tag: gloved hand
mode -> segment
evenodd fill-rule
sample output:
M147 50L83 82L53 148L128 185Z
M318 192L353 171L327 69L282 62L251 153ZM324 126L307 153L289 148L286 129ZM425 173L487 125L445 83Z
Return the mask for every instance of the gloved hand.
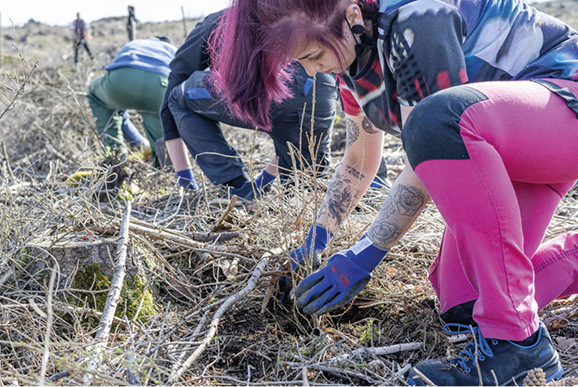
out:
M330 258L326 266L307 277L295 288L296 304L304 313L321 315L349 302L367 285L371 277L371 272L383 259L388 253L389 249L384 250L374 245L369 237L365 236L350 249L341 251Z
M332 236L330 232L320 225L312 224L303 244L290 252L291 263L293 271L297 271L301 266L304 259L308 259L314 271L320 266L320 261L319 257L326 247L328 242ZM293 286L292 285L292 277L281 277L279 281L279 302L284 303L288 299Z
M254 182L254 185L259 189L263 189L272 184L276 178L276 176L271 174L264 169L263 169L261 173L257 176Z
M178 181L179 184L186 189L196 190L200 189L193 175L192 170L191 168L180 171L177 171Z
M231 188L230 191L231 194L236 195L240 198L248 201L252 201L256 199L260 198L261 193L258 187L254 187L251 181L246 181L241 187L237 188Z
M377 189L381 189L385 187L389 187L388 188L392 185L390 183L384 180L377 176L373 179L373 180L371 184L370 183L370 188Z

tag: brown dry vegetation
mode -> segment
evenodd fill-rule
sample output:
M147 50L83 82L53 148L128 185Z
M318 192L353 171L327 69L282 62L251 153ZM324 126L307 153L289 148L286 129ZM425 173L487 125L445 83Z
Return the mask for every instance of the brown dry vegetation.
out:
M451 342L442 332L436 300L427 279L427 270L436 253L444 224L432 203L374 274L369 286L345 309L316 320L299 314L292 306L266 308L269 287L289 251L300 244L322 198L324 181L298 175L294 191L285 194L279 186L249 209L214 202L220 191L203 180L203 195L184 194L176 189L173 171L153 169L136 157L127 165L116 165L114 157L103 158L85 95L88 85L125 42L124 17L92 22L94 63L85 56L77 67L72 66L72 51L66 27L54 27L30 22L26 26L3 30L3 65L0 74L0 336L0 384L213 384L217 385L358 384L404 385L408 368L422 360L458 352L462 342ZM549 305L540 315L550 330L566 371L562 384L578 384L578 304L573 297ZM145 285L121 300L109 334L103 327L102 308L111 286L97 270L89 271L85 265L95 254L106 259L99 264L102 272L111 271L115 260L125 256L128 264L125 289L139 277ZM364 199L364 205L346 221L324 255L324 259L359 239L377 212L373 204L383 198L384 192L375 192ZM252 171L259 171L273 151L270 142L261 134L227 128L227 137L240 149ZM578 189L574 189L561 203L546 238L578 228ZM138 36L168 35L178 47L184 39L182 22L141 24ZM547 11L577 27L578 1L566 1L542 5ZM403 168L399 139L387 138L386 152L392 180ZM79 171L91 172L86 179L71 182L68 177ZM336 139L342 136L343 128L338 124ZM334 154L338 160L341 150L336 144ZM89 273L82 282L77 273Z

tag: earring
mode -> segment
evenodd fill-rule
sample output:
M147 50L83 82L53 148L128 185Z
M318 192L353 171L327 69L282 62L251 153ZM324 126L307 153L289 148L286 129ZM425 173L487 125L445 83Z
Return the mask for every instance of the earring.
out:
M364 26L360 24L357 24L351 27L351 31L355 34L360 35L364 33L365 31L365 30Z

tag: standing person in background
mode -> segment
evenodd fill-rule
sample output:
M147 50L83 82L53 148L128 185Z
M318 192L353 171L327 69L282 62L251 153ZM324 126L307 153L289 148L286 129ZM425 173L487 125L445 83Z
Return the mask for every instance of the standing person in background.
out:
M127 8L128 12L128 16L126 26L127 31L128 35L128 40L131 41L135 39L136 30L136 26L137 20L135 14L135 10L134 6L130 5Z
M362 197L377 169L384 132L400 135L409 161L391 188L376 219L359 242L329 258L327 265L303 279L295 290L296 306L306 313L321 315L347 304L370 282L371 273L411 226L431 198L447 225L429 278L438 297L443 319L473 332L474 338L456 358L429 360L417 364L409 373L408 385L491 385L520 384L531 369L542 368L548 381L561 377L564 371L546 326L540 322L538 311L555 299L578 293L578 232L570 231L542 244L543 238L562 197L575 185L578 175L578 32L559 20L538 11L521 0L462 1L458 0L235 0L220 25L221 44L215 49L213 82L240 116L264 128L271 124L266 110L272 101L285 97L291 62L298 61L312 74L319 72L340 73L342 99L348 123L348 145L316 219L317 232L304 243L307 255L322 249Z
M89 29L89 25L81 17L79 11L76 15L76 19L71 23L70 28L72 32L73 47L74 53L74 63L77 64L78 62L78 51L81 44L85 49L89 56L92 61L93 57L88 45L88 39L90 38Z
M104 147L108 150L118 149L125 154L128 152L123 136L123 110L130 109L136 110L143 118L143 126L150 145L163 136L159 114L168 81L168 76L170 71L169 64L174 57L177 48L165 37L155 37L148 39L137 39L126 44L121 48L112 62L105 67L106 74L96 78L91 82L87 95L88 101L96 121L96 126ZM152 148L153 166L159 167L159 162Z

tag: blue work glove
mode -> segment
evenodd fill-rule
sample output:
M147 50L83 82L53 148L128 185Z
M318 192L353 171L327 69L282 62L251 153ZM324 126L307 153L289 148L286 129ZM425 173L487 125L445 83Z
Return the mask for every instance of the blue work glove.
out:
M325 249L332 236L330 232L320 225L312 224L303 244L290 252L292 270L295 272L301 267L304 259L308 259L314 271L320 266L320 255ZM279 302L283 304L290 297L290 293L292 289L292 277L281 277L279 281Z
M388 187L388 184L379 177L376 176L373 180L371 184L370 183L370 188L376 189L380 189L386 187Z
M248 201L252 201L260 197L260 192L258 187L254 187L251 181L246 181L241 187L237 188L231 188L230 193Z
M128 110L124 110L120 112L122 117L122 122L121 129L122 127L123 136L126 142L132 147L139 146L144 143L145 139L130 119L130 115Z
M273 183L276 178L276 176L269 173L264 169L257 177L254 182L254 184L257 188L262 189L268 186Z
M193 175L192 170L191 168L180 171L177 171L178 181L179 184L186 189L195 190L199 190L199 187Z
M330 258L326 266L307 277L295 288L296 304L304 313L320 315L326 313L351 301L367 284L371 277L371 271L378 266L390 249L385 250L374 245L369 237L365 236L350 249L341 251Z

